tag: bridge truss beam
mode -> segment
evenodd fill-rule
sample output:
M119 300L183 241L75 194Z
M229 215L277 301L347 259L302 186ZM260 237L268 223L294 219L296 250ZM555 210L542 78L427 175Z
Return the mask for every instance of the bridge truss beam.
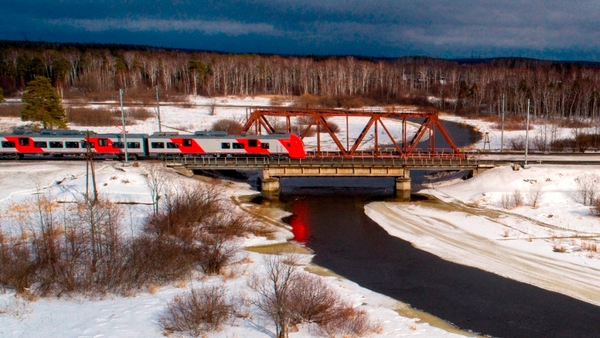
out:
M369 111L345 110L301 109L274 107L256 107L247 109L246 120L243 130L259 135L265 132L269 134L280 132L291 133L295 132L302 140L309 135L312 130L316 130L317 143L315 156L326 156L321 147L321 132L329 135L337 147L340 155L344 157L352 157L357 156L358 149L372 129L374 129L374 144L371 156L384 156L379 143L379 128L381 127L392 142L393 156L407 158L416 155L434 155L440 153L440 149L436 144L435 134L436 129L447 143L453 156L457 158L465 157L456 146L448 133L438 119L438 112L433 110ZM352 145L347 138L345 146L326 120L331 117L346 117L346 135L349 135L348 119L358 117L369 119ZM384 119L393 119L401 121L402 135L401 141L394 139L392 131ZM416 133L408 140L407 132L409 123L415 125L414 121L408 119L423 119ZM427 134L427 151L417 151L417 146ZM293 118L303 118L304 124L292 123ZM283 118L285 123L274 121ZM385 151L386 156L390 155L390 151ZM448 149L441 149L442 153Z

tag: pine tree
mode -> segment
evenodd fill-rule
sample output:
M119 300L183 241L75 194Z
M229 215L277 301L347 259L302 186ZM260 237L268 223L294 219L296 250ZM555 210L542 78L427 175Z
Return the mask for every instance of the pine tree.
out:
M27 91L23 94L22 101L27 104L21 112L21 119L24 121L40 121L45 129L52 129L55 127L62 128L66 128L66 113L64 108L56 91L48 78L41 76L37 76L35 80L30 81L27 86Z
M3 91L3 89L1 86L0 88L0 103L6 102L5 101L4 95Z

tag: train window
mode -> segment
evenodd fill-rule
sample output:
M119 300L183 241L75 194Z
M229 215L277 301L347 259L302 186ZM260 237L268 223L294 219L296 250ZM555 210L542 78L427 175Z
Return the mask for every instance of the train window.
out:
M233 149L244 149L244 144L242 143L233 143Z
M84 140L85 141L81 141L81 148L94 148L94 143L92 142L88 142Z
M79 143L77 142L70 141L66 141L65 144L65 148L79 148Z
M28 146L29 144L29 139L27 138L19 138L19 145L22 146Z
M151 148L165 148L165 146L164 142L151 142Z
M50 149L51 148L63 148L63 143L59 141L53 141L49 142Z
M221 149L230 149L231 147L230 143L226 142L222 142L221 145Z
M36 148L47 148L48 146L47 142L43 141L34 141L33 146Z
M187 147L192 146L192 140L190 139L183 139L182 141L182 145Z
M254 139L249 139L248 142L248 146L251 147L257 147L258 145L258 140Z
M108 139L98 139L98 145L100 146L104 146L102 147L108 146Z
M15 148L15 142L9 141L3 141L2 143L2 147L5 148Z
M140 147L140 142L128 142L127 145L128 148L137 149L141 148Z
M124 148L124 143L122 142L113 142L112 145L113 148L117 148L121 149Z
M261 148L264 149L269 149L269 143L261 143Z
M167 142L166 144L167 148L172 149L178 148L180 146L176 143L172 142Z

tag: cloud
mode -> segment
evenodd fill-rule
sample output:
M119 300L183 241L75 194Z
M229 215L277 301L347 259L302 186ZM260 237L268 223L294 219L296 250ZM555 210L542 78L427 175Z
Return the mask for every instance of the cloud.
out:
M154 19L145 18L135 19L125 19L108 18L104 19L66 19L46 20L46 23L58 26L67 26L92 32L100 32L112 30L124 30L132 32L200 32L209 35L224 34L228 36L239 36L251 34L257 34L274 36L278 36L282 34L273 25L262 23L247 23L225 20L188 20Z

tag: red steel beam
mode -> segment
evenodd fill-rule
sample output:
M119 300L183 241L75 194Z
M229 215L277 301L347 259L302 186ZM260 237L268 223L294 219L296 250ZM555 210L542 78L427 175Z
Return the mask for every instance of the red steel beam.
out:
M247 120L243 127L243 131L249 131L254 126L256 134L260 134L263 128L268 133L283 132L292 133L291 117L309 117L311 122L298 132L301 139L305 138L313 127L317 128L317 156L321 154L320 133L322 128L332 139L338 148L342 156L349 157L356 155L358 148L370 130L374 125L375 131L373 156L379 155L378 125L382 127L389 137L399 157L407 157L414 156L417 145L425 135L429 132L428 155L435 155L436 151L435 144L435 129L439 130L456 157L464 157L440 122L437 111L430 110L416 111L418 110L383 111L307 109L272 107L257 107L247 109ZM369 117L369 120L352 146L348 145L345 147L327 123L328 117L344 117L348 119L354 117ZM402 120L402 139L400 143L393 139L392 134L384 122L383 118ZM424 119L415 135L408 142L407 137L407 122L408 118L420 118ZM276 130L271 122L269 122L268 117L285 118L285 130ZM346 130L347 135L350 130Z

